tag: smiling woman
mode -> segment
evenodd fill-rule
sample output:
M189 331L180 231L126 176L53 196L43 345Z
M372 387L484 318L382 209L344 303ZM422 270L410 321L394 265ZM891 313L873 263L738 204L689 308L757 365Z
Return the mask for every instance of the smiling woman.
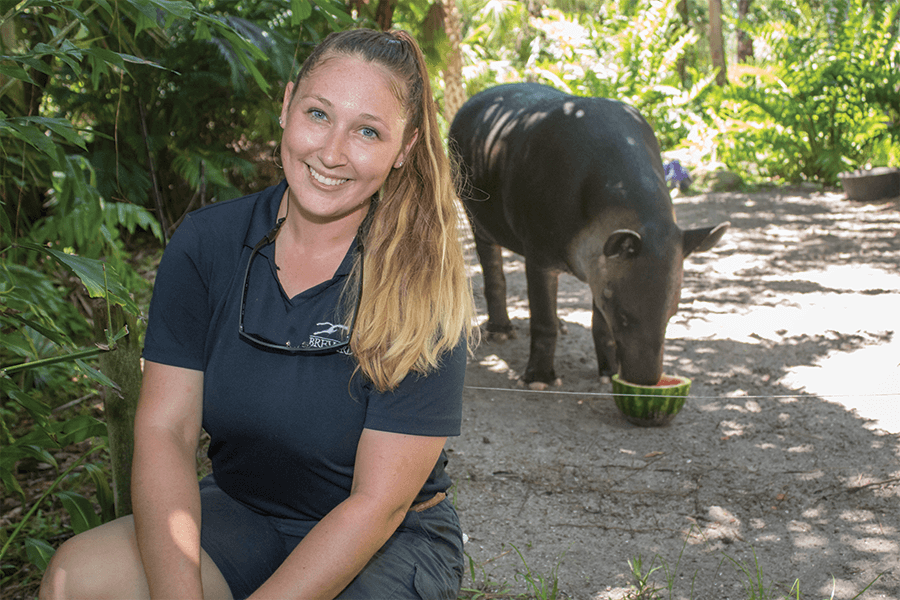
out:
M457 211L422 52L407 33L358 30L330 35L307 59L297 79L286 87L281 114L284 181L262 192L195 211L186 218L167 247L157 275L144 351L146 366L135 426L134 517L115 521L69 540L59 549L45 573L42 598L245 597L278 598L456 598L463 573L462 535L455 509L445 498L450 484L443 447L447 437L460 434L463 380L474 312L457 225ZM209 433L213 474L197 484L194 458L201 427Z

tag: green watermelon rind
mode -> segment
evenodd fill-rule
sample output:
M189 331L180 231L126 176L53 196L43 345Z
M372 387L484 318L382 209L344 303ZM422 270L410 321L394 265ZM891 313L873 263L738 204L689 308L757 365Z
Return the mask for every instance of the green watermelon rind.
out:
M681 383L667 386L640 386L631 384L620 379L618 375L613 375L612 380L613 392L616 405L625 418L631 423L641 426L661 426L670 423L682 408L691 386L691 379L684 377L676 377Z

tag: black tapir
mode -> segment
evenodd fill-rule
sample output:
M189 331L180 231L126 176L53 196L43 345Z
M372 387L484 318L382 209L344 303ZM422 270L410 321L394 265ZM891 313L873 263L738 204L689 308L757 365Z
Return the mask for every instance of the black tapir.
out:
M450 148L458 163L457 188L469 215L483 272L488 314L487 333L511 333L506 306L506 286L502 268L501 245L525 257L530 312L531 350L523 381L539 388L556 380L553 363L559 325L556 300L559 272L568 272L590 285L593 297L592 329L601 378L618 372L621 378L640 385L656 385L662 374L665 329L680 300L684 258L692 252L710 249L719 241L729 224L683 231L676 225L673 206L665 180L659 145L652 129L635 108L610 99L571 96L542 84L523 83L497 86L475 95L457 112L450 129Z

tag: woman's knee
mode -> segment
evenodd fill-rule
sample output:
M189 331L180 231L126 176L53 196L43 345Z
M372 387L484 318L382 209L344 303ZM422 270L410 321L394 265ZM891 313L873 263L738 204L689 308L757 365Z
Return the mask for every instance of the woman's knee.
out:
M55 553L43 577L40 593L40 600L90 598L94 599L111 598L148 598L149 594L138 549L135 541L133 519L129 517L124 517L78 535L65 542Z

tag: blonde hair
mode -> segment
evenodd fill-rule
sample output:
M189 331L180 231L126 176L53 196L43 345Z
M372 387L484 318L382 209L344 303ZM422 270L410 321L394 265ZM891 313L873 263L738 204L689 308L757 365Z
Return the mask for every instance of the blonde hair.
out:
M330 34L303 63L297 82L311 72L321 60L338 54L357 57L386 67L397 83L395 90L407 116L404 144L418 131L418 137L401 167L391 171L361 232L364 249L362 297L350 346L362 372L382 391L395 388L411 371L424 374L438 367L442 355L465 341L467 348L475 339L474 310L471 287L459 238L459 214L448 157L443 147L424 56L413 38L406 31L379 31L360 29ZM358 261L345 293L349 303L360 274Z

